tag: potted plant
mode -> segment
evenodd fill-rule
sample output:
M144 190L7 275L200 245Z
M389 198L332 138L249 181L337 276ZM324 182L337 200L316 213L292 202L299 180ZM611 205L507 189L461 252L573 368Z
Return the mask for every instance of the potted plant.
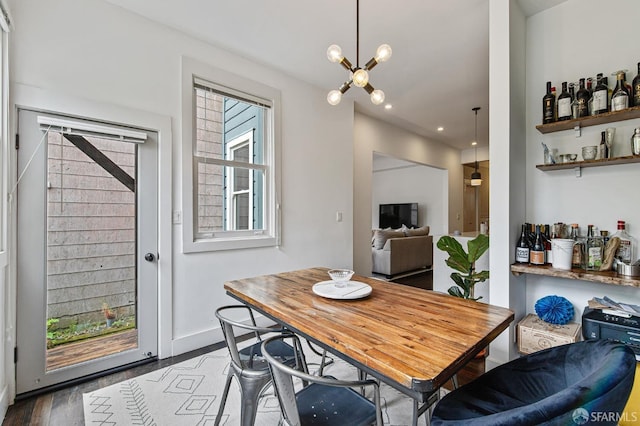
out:
M111 327L116 317L115 311L109 308L108 304L107 303L103 303L102 308L103 313L105 317L107 325L107 327Z
M489 271L483 271L477 272L475 269L475 263L486 251L489 247L489 237L484 234L480 234L467 243L468 252L464 250L461 244L454 238L450 236L444 236L439 239L436 246L449 254L446 264L457 272L453 272L450 276L457 286L453 286L448 289L449 295L467 299L478 300L482 297L474 298L474 287L478 282L483 282L489 278Z

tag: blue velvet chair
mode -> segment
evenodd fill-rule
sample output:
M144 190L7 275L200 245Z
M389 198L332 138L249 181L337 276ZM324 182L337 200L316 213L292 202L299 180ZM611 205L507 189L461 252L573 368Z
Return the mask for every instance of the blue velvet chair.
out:
M615 425L629 397L633 384L636 365L636 359L631 349L622 344L606 340L589 340L551 348L521 357L491 370L473 381L446 395L434 408L431 426L446 425L509 425L583 425L588 424Z

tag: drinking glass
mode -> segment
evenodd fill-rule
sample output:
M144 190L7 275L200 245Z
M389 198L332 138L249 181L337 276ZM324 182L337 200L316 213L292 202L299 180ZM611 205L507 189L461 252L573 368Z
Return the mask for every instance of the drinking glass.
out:
M612 153L612 149L615 133L615 128L611 127L610 128L606 128L606 144L608 148L608 153L609 159L613 157Z

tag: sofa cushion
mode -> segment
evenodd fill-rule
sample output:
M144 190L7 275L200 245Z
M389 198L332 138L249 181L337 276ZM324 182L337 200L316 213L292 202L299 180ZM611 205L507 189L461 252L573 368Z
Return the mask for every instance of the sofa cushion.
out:
M429 235L430 226L423 226L423 227L410 229L408 228L404 230L405 235L408 236L424 236Z
M404 232L395 230L376 230L374 233L374 240L373 247L378 250L383 248L387 240L391 238L396 238L405 237Z

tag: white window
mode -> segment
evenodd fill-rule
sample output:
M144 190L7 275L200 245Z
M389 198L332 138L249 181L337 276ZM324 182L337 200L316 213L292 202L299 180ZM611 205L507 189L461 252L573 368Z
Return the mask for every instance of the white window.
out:
M277 110L279 103L279 92L260 84L183 58L183 127L184 155L190 160L185 163L184 208L184 252L232 249L278 245L277 215L277 165L275 161L277 144ZM188 88L189 96L185 96Z

